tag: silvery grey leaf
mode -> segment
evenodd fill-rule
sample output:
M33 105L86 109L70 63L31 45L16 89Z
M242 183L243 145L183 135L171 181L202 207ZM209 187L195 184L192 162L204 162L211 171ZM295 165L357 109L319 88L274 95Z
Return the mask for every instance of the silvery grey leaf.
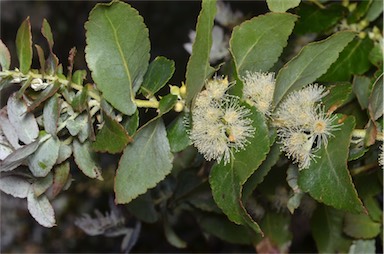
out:
M102 177L100 168L95 160L96 159L96 155L91 150L90 143L86 142L82 144L76 139L74 139L73 142L73 153L75 161L80 170L87 176L91 178L95 178L103 181L103 177Z
M38 137L39 131L38 125L34 116L32 113L27 112L27 105L20 99L16 99L16 92L9 97L7 104L7 111L9 120L12 125L15 129L19 138L23 143L28 144L32 143Z
M22 164L26 159L29 156L35 152L39 146L39 143L37 139L36 141L35 141L16 150L5 158L3 161L0 161L0 172L10 171L16 168Z
M50 137L43 143L39 147L36 151L28 160L28 165L30 170L34 176L39 177L44 177L50 172L52 168L56 163L59 153L60 141L56 138Z
M7 112L7 108L5 106L4 108L0 110L0 127L8 142L16 149L20 148L19 139L15 129L10 122L8 118Z
M0 190L7 194L14 196L12 197L21 198L27 198L31 184L30 182L29 182L24 178L20 176L10 175L6 176L0 177Z
M33 218L41 225L45 227L52 227L56 225L55 217L53 208L46 195L41 195L40 197L36 197L33 190L31 188L28 194L27 198L28 204L28 209Z
M56 136L57 127L58 125L58 121L60 113L60 109L58 97L54 95L45 103L43 111L44 127L46 131L50 134L54 136Z
M32 185L32 187L36 197L38 197L44 193L53 183L53 174L50 172L46 177L37 179Z
M70 145L65 144L61 142L60 144L58 157L56 163L56 164L60 164L66 160L70 157L72 153L72 149Z

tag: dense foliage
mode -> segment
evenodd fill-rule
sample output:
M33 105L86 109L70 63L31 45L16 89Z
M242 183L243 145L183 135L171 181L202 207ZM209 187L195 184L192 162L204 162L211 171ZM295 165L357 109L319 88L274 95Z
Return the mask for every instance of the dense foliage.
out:
M382 229L383 141L383 69L382 1L348 2L281 0L266 0L269 12L252 18L231 10L227 2L203 0L195 31L190 32L191 42L184 45L190 56L185 73L185 82L179 85L168 84L178 66L165 56L152 56L148 29L138 11L125 2L97 3L85 24L86 40L85 59L89 70L74 70L76 47L70 51L67 71L54 52L54 40L50 24L44 19L41 32L48 45L47 51L33 42L29 17L22 23L17 32L15 45L18 64L11 63L11 54L5 44L0 40L0 91L12 91L0 113L0 190L16 198L26 199L29 212L38 223L45 227L61 226L51 203L77 184L78 169L93 182L104 181L103 192L115 196L108 212L104 214L96 210L96 219L87 214L75 220L75 224L90 235L123 236L121 250L129 252L143 233L142 224L161 223L168 243L180 249L195 244L184 240L173 230L180 227L186 214L191 215L207 239L211 235L229 243L250 245L258 252L289 252L294 238L295 224L310 226L310 235L318 252L374 253L381 250ZM40 66L32 70L32 58L37 54ZM109 158L109 168L102 168L100 158Z

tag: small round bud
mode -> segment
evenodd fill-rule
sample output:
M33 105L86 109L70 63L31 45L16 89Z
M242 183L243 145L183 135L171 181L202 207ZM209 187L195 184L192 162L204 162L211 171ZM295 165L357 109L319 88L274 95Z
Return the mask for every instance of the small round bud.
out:
M180 94L181 97L184 98L186 97L186 86L183 82L182 85L179 90Z
M184 103L180 101L179 101L175 104L174 109L174 111L177 112L181 112L184 108Z
M172 95L176 95L179 96L180 95L180 91L179 87L170 85L170 92Z

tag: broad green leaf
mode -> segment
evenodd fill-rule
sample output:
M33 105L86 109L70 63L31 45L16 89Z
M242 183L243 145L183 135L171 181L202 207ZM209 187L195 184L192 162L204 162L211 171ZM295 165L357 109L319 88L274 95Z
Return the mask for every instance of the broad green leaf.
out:
M53 208L47 197L44 195L39 196L41 197L35 197L35 195L32 189L30 189L30 190L27 197L28 205L28 209L33 218L41 225L45 227L52 227L56 225L55 217Z
M382 69L381 66L383 66L383 50L381 44L375 44L372 49L369 53L368 58L371 63L376 66Z
M192 143L191 142L188 135L186 126L185 125L185 121L186 113L182 113L168 126L167 130L167 134L171 149L171 152L179 152L183 150L188 146Z
M16 150L5 158L3 161L0 161L0 172L10 171L16 168L22 164L26 159L28 157L33 153L36 151L39 146L39 141L37 140Z
M246 74L246 71L254 72L259 71L268 71L278 59L287 43L288 38L292 31L294 24L297 19L297 16L286 13L269 13L267 14L258 16L237 26L233 31L230 41L230 50L234 59L236 69L237 73L240 78Z
M329 90L329 92L322 100L323 105L324 105L326 110L330 110L333 112L348 102L349 97L350 98L352 91L352 87L350 83L346 82L344 83L337 83L333 85L327 87L327 90Z
M373 1L366 13L365 18L366 19L371 22L378 18L382 13L383 11L383 1L377 0L373 0Z
M249 232L245 226L237 225L229 221L225 217L214 215L207 215L209 214L201 216L198 220L198 222L202 229L206 232L219 238L220 239L230 243L237 244L251 244L251 239L249 235Z
M300 17L300 18L296 25L295 24L294 32L298 34L302 35L310 33L320 33L328 30L332 27L336 25L343 17L347 13L348 9L338 3L328 5L323 9L318 7L314 5L303 2L299 7L297 13Z
M53 47L54 43L52 31L50 26L47 20L44 17L42 25L41 32L47 41L49 46L50 52L52 52Z
M267 0L267 4L269 9L274 12L285 12L289 9L297 7L300 3L300 0Z
M104 124L102 128L96 136L96 142L92 143L92 147L95 151L100 152L107 152L112 154L121 152L132 139L128 134L122 125L112 118L105 113L103 114Z
M164 179L171 171L173 156L170 149L163 120L159 119L148 125L139 132L138 132L134 138L134 142L130 144L126 147L120 160L115 179L116 204L128 203L139 195L144 193L149 189L155 187L157 183Z
M9 176L4 176L0 177L0 190L7 194L14 196L12 197L21 198L25 198L28 196L29 190L31 186L31 183L29 182L24 178L20 176L12 175L7 175Z
M268 238L272 245L276 247L278 253L288 253L289 247L291 243L293 237L289 227L291 219L288 214L281 213L277 213L270 211L268 211L260 223L261 228L262 228L266 238L263 239Z
M134 135L139 125L139 113L137 109L134 114L128 117L122 124L129 135L132 136Z
M45 103L43 111L44 128L47 132L48 133L54 136L56 136L57 126L60 113L58 97L57 95L54 95Z
M32 62L33 53L32 50L32 38L30 20L28 16L27 19L23 21L17 32L16 39L16 50L19 62L19 67L20 71L24 74L27 74L30 69Z
M369 99L369 105L368 107L370 115L372 120L376 120L383 115L383 85L383 74L380 75L380 76L375 82L373 86L372 92Z
M368 71L371 66L369 59L369 54L373 47L373 42L367 37L364 39L357 38L349 44L344 49L340 54L338 58L331 66L328 70L319 80L332 82L337 81L350 81L350 79L353 74L357 75L361 75Z
M33 175L37 177L45 177L51 170L56 163L59 153L60 141L56 138L51 137L43 143L39 145L39 147L33 155L28 158L28 166Z
M374 239L370 240L357 240L353 241L353 243L350 247L348 254L362 254L360 253L369 254L375 254L376 252L376 244ZM381 1L374 1L377 2L383 2Z
M353 82L353 86L352 86L354 94L355 94L362 109L366 109L368 107L370 92L370 88L371 82L370 78L369 78L365 76L354 76Z
M268 128L265 122L265 117L252 106L250 119L254 122L252 124L256 131L254 137L249 140L250 142L245 149L235 153L234 159L229 163L225 165L221 162L220 164L215 164L211 170L209 179L214 199L217 204L223 211L227 215L229 219L237 224L245 224L251 227L256 232L261 233L260 227L254 222L245 209L241 201L242 195L242 187L249 177L257 170L269 151L269 143Z
M136 108L134 101L134 97L142 82L143 78L148 66L150 46L148 35L148 30L138 12L129 5L122 2L114 1L108 4L104 3L98 4L90 13L88 22L85 24L87 41L86 52L86 60L91 71L93 79L98 87L103 93L103 97L117 109L127 115L131 115L135 112Z
M159 103L159 107L158 111L159 115L161 115L165 114L171 110L175 105L178 99L179 98L175 95L169 94L163 97L162 97Z
M38 197L42 195L53 183L53 175L54 174L50 173L48 175L43 178L38 178L32 185L33 191L35 195L35 197Z
M280 149L280 145L274 143L271 147L269 152L266 158L257 170L252 174L244 185L243 192L243 200L247 200L247 199L261 182L263 182L263 181L265 177L271 169L273 165L275 165L279 158L281 153ZM274 140L271 141L274 142Z
M192 52L187 65L186 74L186 83L187 92L186 102L189 106L193 100L203 87L209 72L210 72L209 57L212 44L212 30L214 22L214 18L216 14L216 0L202 0L202 8L199 15L197 22L196 29L196 35L195 40L192 47Z
M39 133L39 129L35 118L33 114L27 112L27 106L25 102L16 98L16 94L12 94L9 98L7 102L7 111L9 120L12 125L16 131L19 138L23 143L27 144L31 143L37 139Z
M355 35L353 32L345 31L336 33L324 40L308 44L300 51L298 55L291 59L279 72L276 78L276 86L274 94L274 105L277 106L278 104L285 95L289 93L313 82L323 74L324 74L333 62L337 59L338 55L353 38Z
M358 196L347 167L348 152L351 138L351 134L355 125L355 121L353 117L347 117L342 123L338 130L332 132L333 137L329 138L329 141L327 147L322 146L319 151L315 152L316 160L312 161L308 169L302 170L299 175L299 185L302 190L309 193L312 197L318 201L334 207L340 209L354 213L359 213L364 211L364 208ZM340 115L338 118L333 124L337 124L342 118Z
M96 160L96 154L92 152L91 148L91 144L88 142L81 144L77 139L73 139L73 153L75 161L75 162L81 171L87 176L91 178L95 178L99 180L103 180L103 177L102 177L100 168L95 160Z
M155 223L159 218L157 217L159 217L155 208L154 200L151 197L150 192L146 192L146 193L139 196L135 199L130 202L127 206L128 211L131 213L140 220L145 222L148 223Z
M52 196L54 197L58 195L63 189L69 177L70 166L68 161L59 165L55 166L54 171L53 181L52 190Z
M329 207L321 205L317 208L312 216L311 221L311 228L313 237L316 243L317 249L319 253L345 253L348 249L350 245L351 241L342 233L344 213L342 211Z
M150 64L147 71L144 76L143 85L142 83L141 89L143 93L146 97L151 97L164 86L165 86L172 76L175 70L175 65L174 61L161 56L155 58Z
M344 233L345 233L349 236L359 239L368 239L373 238L379 235L381 231L381 223L375 222L366 214L352 214L348 213L345 215L344 226Z
M10 68L11 58L10 54L8 49L2 41L1 39L0 41L0 64L2 71L7 70Z

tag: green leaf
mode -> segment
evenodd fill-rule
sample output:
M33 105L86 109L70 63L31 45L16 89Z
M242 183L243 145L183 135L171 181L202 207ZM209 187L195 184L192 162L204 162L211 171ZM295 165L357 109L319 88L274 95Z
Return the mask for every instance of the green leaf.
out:
M329 207L321 205L317 208L312 216L311 221L311 228L313 237L316 243L317 249L319 253L345 253L348 249L350 245L351 241L342 233L344 212Z
M170 150L165 128L162 118L152 122L135 135L135 141L126 147L120 160L115 179L115 188L116 198L115 202L119 204L128 203L139 195L144 193L149 189L155 187L157 183L164 179L171 171L173 156Z
M40 46L35 44L35 47L37 52L40 65L40 70L41 74L45 75L45 64L46 66L44 51Z
M34 110L36 108L43 102L45 101L52 96L58 91L60 87L60 83L57 81L55 81L55 83L49 86L41 92L39 92L37 97L35 99L28 107L28 112L30 112Z
M137 109L134 114L130 116L124 121L123 120L122 124L129 135L132 136L134 135L139 125L139 113Z
M353 86L352 86L354 94L355 94L362 109L366 109L368 107L370 92L370 88L371 82L370 78L369 78L365 76L354 76L353 82Z
M155 58L150 64L147 71L144 76L143 85L142 83L141 89L143 93L147 98L151 97L164 86L165 86L172 76L175 70L175 64L173 60L170 60L164 57L160 56Z
M278 59L287 43L288 38L291 33L294 26L294 22L297 20L297 16L286 13L268 13L268 14L258 16L237 26L233 31L230 41L230 50L234 59L236 69L237 73L240 78L245 75L246 71L254 72L259 71L268 71Z
M365 39L361 39L357 38L350 43L344 49L340 54L338 59L334 62L328 70L319 80L332 82L337 81L349 81L353 74L361 75L368 71L371 66L369 59L369 54L373 47L373 42L367 36Z
M225 217L214 215L209 214L201 216L198 220L198 222L202 229L203 230L208 233L219 238L220 239L233 244L251 244L251 239L249 235L249 232L245 226L237 225L229 221Z
M381 66L383 66L383 50L380 44L376 44L369 53L369 55L368 57L370 62L374 65L382 69Z
M170 144L171 152L179 152L183 150L188 146L191 144L191 140L189 138L187 131L187 129L184 122L185 122L186 113L182 113L168 126L167 131L167 136Z
M376 120L383 115L383 74L381 74L379 78L377 78L373 86L372 92L370 97L369 100L369 105L368 107L370 115L372 120Z
M3 161L0 161L0 172L9 171L10 171L16 168L22 164L25 160L29 156L36 151L39 145L39 141L37 140L16 150L12 153L7 156Z
M47 132L48 133L54 136L56 136L57 126L60 113L58 98L58 96L54 94L47 102L44 106L43 113L44 128Z
M113 154L121 152L132 139L128 134L122 125L108 115L103 113L104 124L102 128L96 136L96 141L92 145L92 149L98 152L108 152Z
M371 4L372 4L373 0L366 0L358 3L357 7L353 10L347 19L348 24L356 23L366 14L369 9Z
M202 8L199 15L197 22L196 29L196 35L195 40L192 47L192 52L187 65L186 74L186 86L187 90L186 101L187 105L191 104L192 101L204 86L205 80L210 72L209 57L212 44L212 30L214 22L214 18L216 14L216 0L202 0Z
M381 231L381 223L374 222L368 215L364 214L353 214L347 213L345 217L344 226L344 232L349 236L360 239L368 239L373 238L379 235Z
M88 86L84 86L82 90L78 92L77 93L74 97L71 103L71 105L75 111L82 113L87 107L88 105ZM79 79L78 81L80 81Z
M383 1L377 0L373 0L373 1L366 13L365 18L366 19L371 22L378 18L383 12Z
M227 215L229 219L237 224L245 224L251 227L256 232L261 233L260 227L254 222L245 209L241 201L242 191L242 187L249 177L257 170L269 151L269 143L268 128L265 122L265 117L252 106L250 119L252 119L254 128L257 130L253 138L249 140L250 142L245 149L235 154L235 158L229 163L225 165L221 162L220 164L215 164L211 170L209 179L214 199L217 204L223 211Z
M322 99L322 103L324 104L326 110L331 110L332 112L344 105L348 100L349 99L352 92L352 88L351 84L346 82L347 83L340 83L326 87L328 91L329 89L329 93Z
M175 95L169 94L163 97L162 97L159 103L159 115L161 115L165 114L171 110L175 105L178 99L179 98Z
M72 78L72 82L79 85L82 85L84 80L86 79L87 73L85 70L77 70L73 73Z
M52 51L54 43L52 31L50 26L47 20L44 17L42 25L41 32L47 41L49 46L50 51L52 54Z
M2 71L6 70L10 70L9 69L11 62L11 57L8 49L2 41L1 39L0 41L0 65L2 69Z
M139 196L135 199L130 202L127 206L128 211L131 213L140 220L145 222L148 223L155 223L159 218L157 217L159 217L155 208L155 205L153 200L149 192L146 192L146 193Z
M297 7L300 3L300 0L267 0L267 4L269 9L274 12L285 12L289 9Z
M5 193L17 198L26 198L28 195L31 185L31 183L25 178L20 176L14 175L7 175L0 177L0 190Z
M88 22L85 24L87 45L85 49L88 66L92 72L92 77L98 87L103 93L103 97L117 109L127 115L131 115L135 112L136 108L134 101L134 97L142 82L143 78L148 66L150 46L148 30L138 12L129 5L122 2L113 1L107 4L97 4L95 8L90 13Z
M244 185L243 192L243 200L247 200L247 199L261 182L263 182L264 179L271 169L273 165L275 165L279 158L281 153L280 149L280 145L274 143L271 147L266 159L263 162L259 168L252 174ZM275 142L273 138L272 143ZM273 136L276 137L276 135Z
M45 177L51 170L55 164L59 153L60 141L56 138L51 137L43 143L39 145L39 147L33 155L28 158L28 166L33 175L37 177Z
M276 86L274 94L274 105L277 106L278 104L285 95L304 86L313 82L323 74L324 74L333 62L337 60L338 55L353 38L356 34L346 31L336 33L324 40L308 44L301 50L299 54L290 60L279 72L276 79Z
M374 239L371 240L357 240L353 241L353 243L350 247L348 254L362 254L360 253L369 254L376 254L375 241ZM375 1L378 2L383 2L381 1Z
M32 62L33 53L32 50L32 38L30 20L28 16L27 19L23 21L17 32L16 39L16 50L19 62L19 67L20 71L24 74L27 74L30 69Z
M260 225L264 232L266 238L270 240L271 244L276 247L278 253L288 253L289 247L291 243L293 237L291 231L289 230L289 226L292 218L288 215L283 213L277 213L270 211L268 211L262 220Z
M68 161L59 165L55 166L54 171L53 183L52 188L52 196L54 197L58 195L63 189L66 184L69 177L70 166Z
M347 117L337 131L332 132L333 137L330 138L327 147L322 146L318 151L314 153L316 157L316 161L312 161L308 169L302 170L299 175L299 185L302 190L309 193L312 197L318 201L334 207L338 209L342 209L354 213L359 213L365 210L360 200L357 195L357 192L353 184L352 179L346 166L347 162L351 135L355 125L355 121L353 117ZM338 115L338 119L332 124L336 124L342 117Z
M103 177L102 177L100 168L96 161L96 154L92 152L90 142L86 142L82 144L76 139L74 139L73 142L73 153L75 162L81 171L87 176L91 178L95 178L99 180L103 180Z
M318 7L314 5L303 2L299 7L297 14L301 17L295 26L294 33L302 35L310 33L321 33L328 30L337 24L341 20L348 10L343 6L338 3L328 5L323 9Z

